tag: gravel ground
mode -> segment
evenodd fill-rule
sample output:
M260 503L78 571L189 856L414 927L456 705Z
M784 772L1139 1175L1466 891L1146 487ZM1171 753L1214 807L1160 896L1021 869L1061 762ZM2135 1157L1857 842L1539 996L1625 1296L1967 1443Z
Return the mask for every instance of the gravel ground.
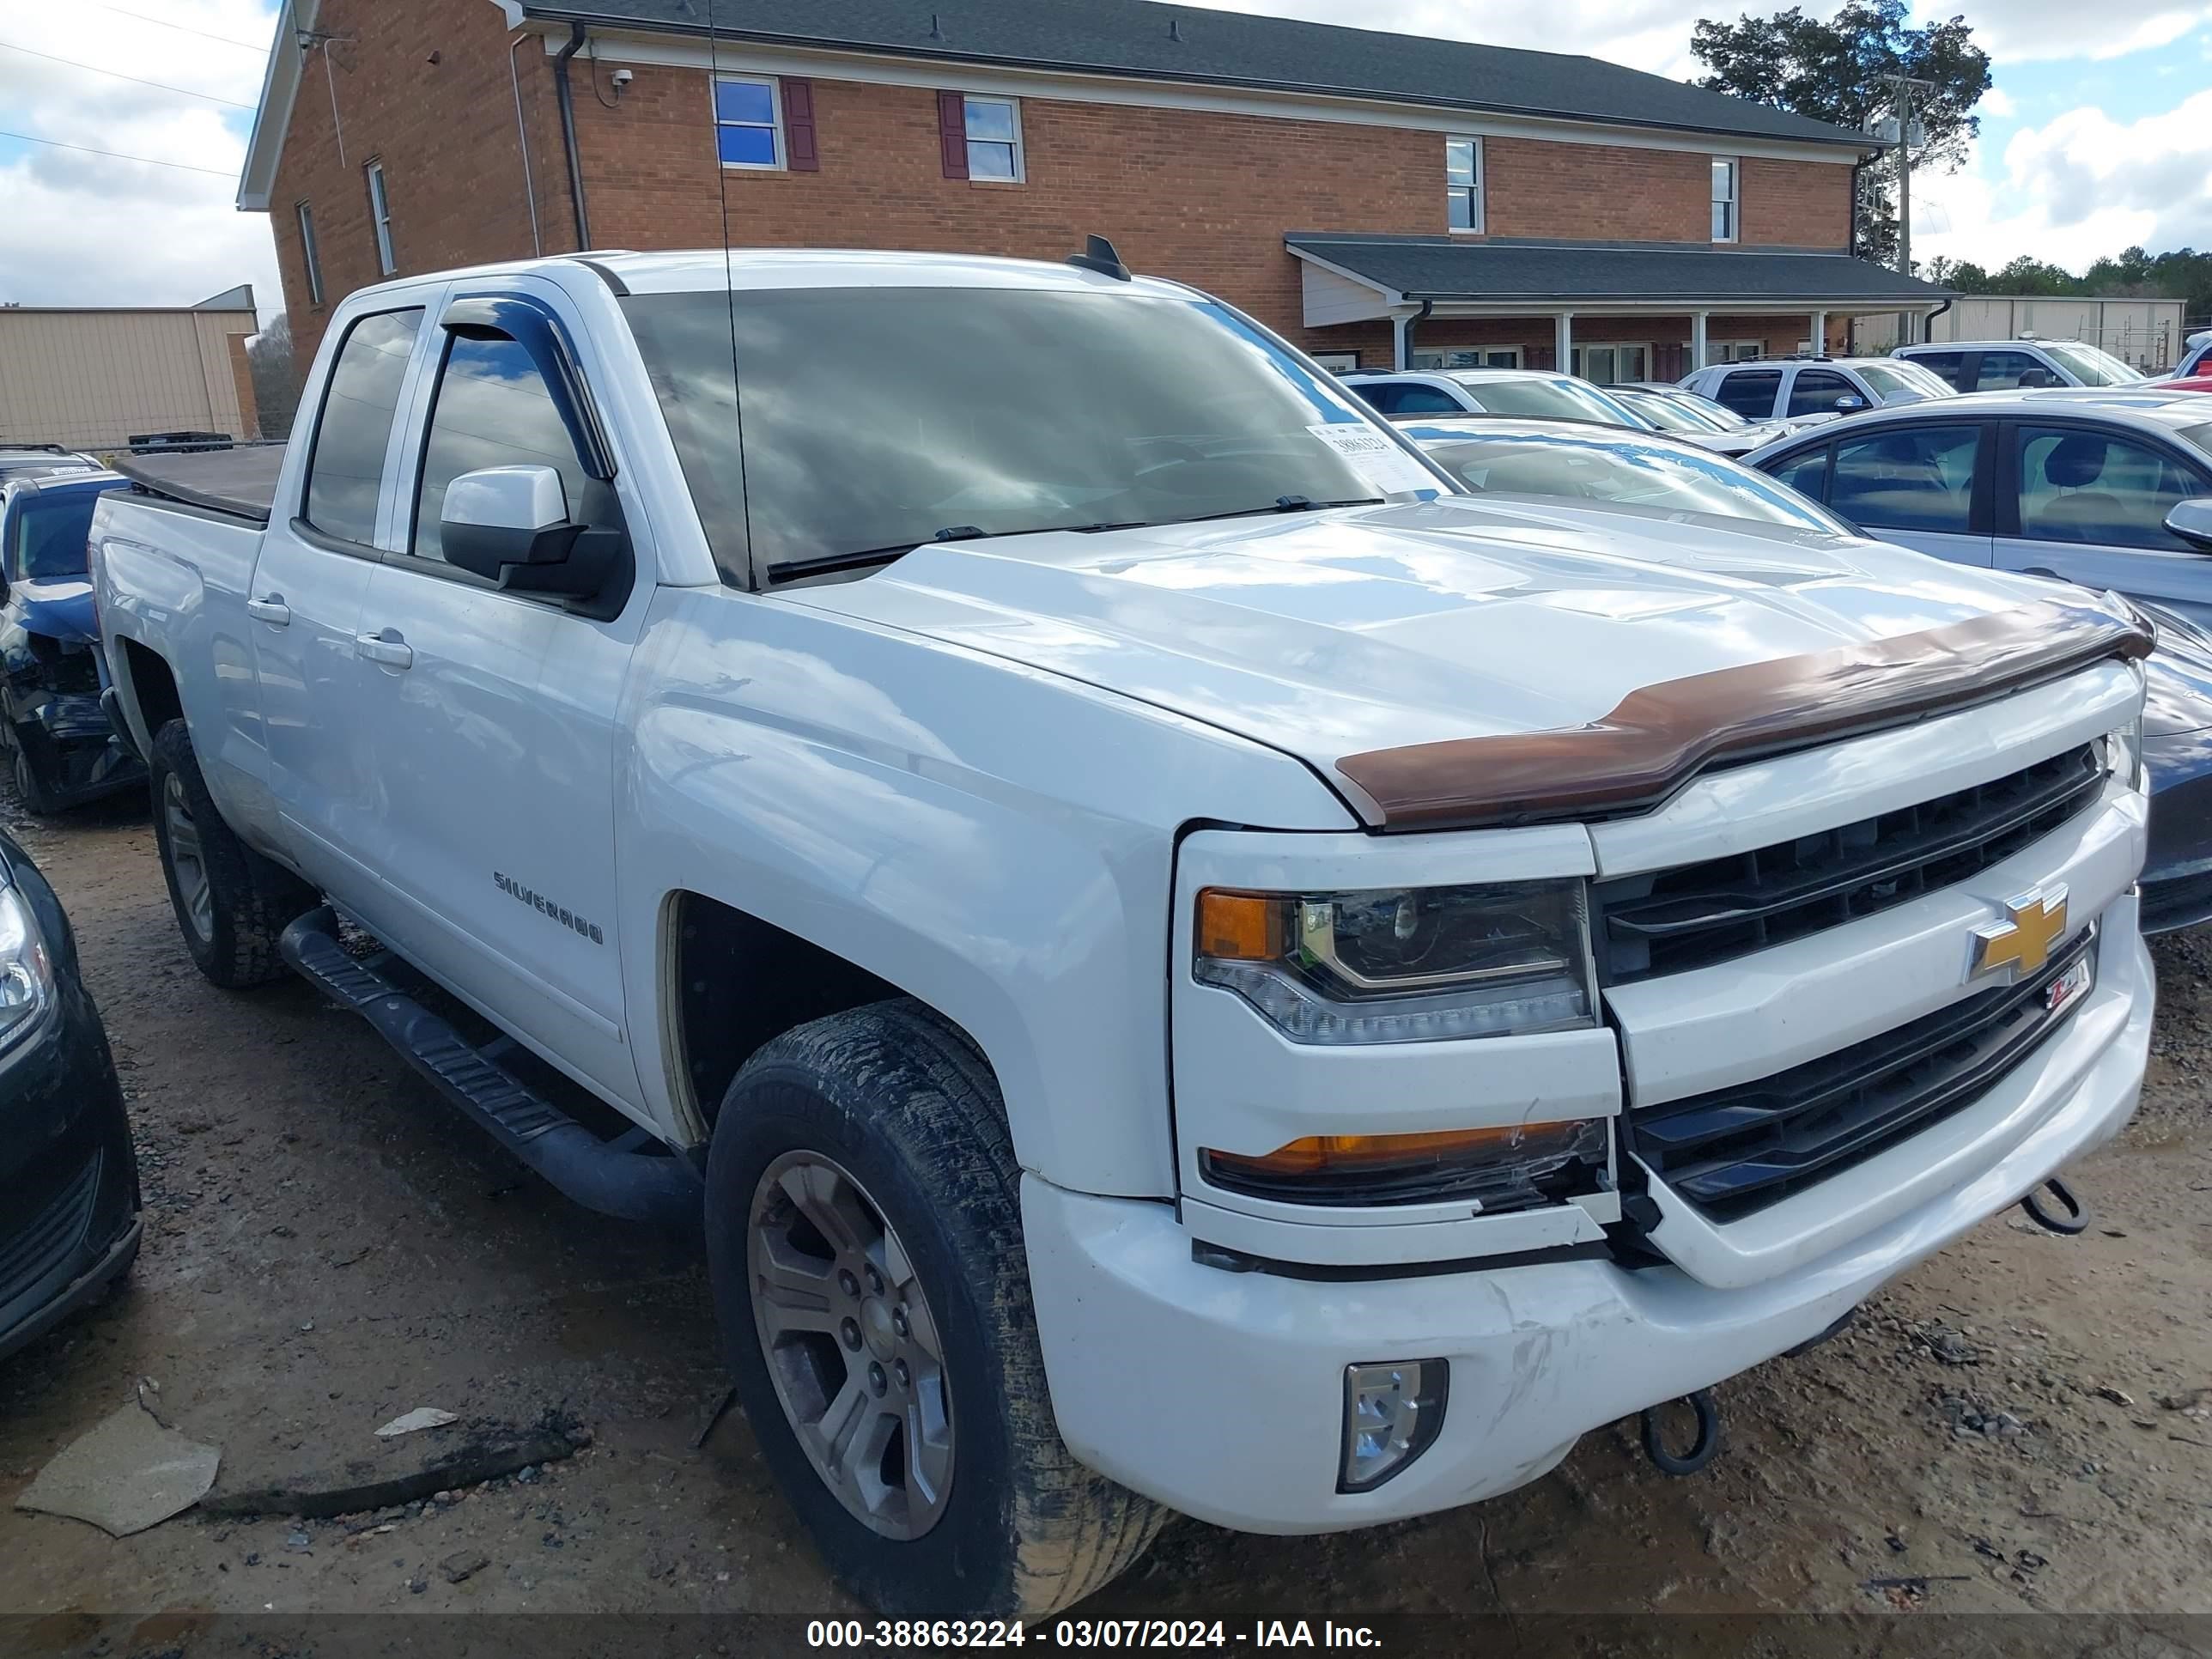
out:
M144 1252L127 1286L0 1370L0 1653L325 1651L241 1641L227 1617L441 1613L852 1615L772 1488L739 1413L705 1433L724 1393L702 1270L684 1249L570 1206L428 1095L365 1027L294 983L234 996L204 983L179 945L142 809L126 805L16 828L69 908L121 1065L143 1158L149 1221ZM1631 1422L1591 1434L1554 1474L1501 1501L1410 1524L1328 1539L1261 1540L1177 1522L1139 1568L1080 1612L1208 1619L1255 1608L1310 1620L1457 1614L1643 1613L2119 1614L2096 1646L2152 1655L2212 1650L2212 936L2159 943L2160 1028L2143 1109L2123 1139L2071 1174L2096 1212L2086 1235L2061 1240L2007 1212L1890 1288L1838 1340L1722 1386L1727 1449L1703 1475L1669 1480L1643 1461ZM418 1473L425 1459L480 1453L508 1474L331 1518L196 1511L125 1540L11 1504L49 1457L132 1396L143 1377L162 1419L224 1451L216 1499L275 1486L330 1489ZM380 1443L375 1426L426 1405L459 1414L455 1427ZM2018 1649L2022 1624L1959 1624L1949 1650ZM447 1651L404 1634L437 1621L378 1620L375 1651ZM550 1433L568 1454L518 1468L501 1451Z

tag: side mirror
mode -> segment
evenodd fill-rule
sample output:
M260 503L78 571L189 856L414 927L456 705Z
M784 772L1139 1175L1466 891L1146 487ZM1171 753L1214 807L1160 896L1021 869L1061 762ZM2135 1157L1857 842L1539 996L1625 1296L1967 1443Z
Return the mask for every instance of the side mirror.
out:
M2177 502L2165 519L2165 527L2172 533L2200 550L2212 552L2212 498L2195 498Z
M1857 410L1866 407L1866 400L1857 395L1847 393L1838 397L1834 401L1833 407L1839 412L1847 413Z
M536 592L580 600L604 597L629 565L628 538L619 530L595 531L571 520L561 473L550 465L518 465L485 468L459 475L448 484L441 514L441 545L447 562L495 582L503 591ZM615 593L617 607L627 594Z

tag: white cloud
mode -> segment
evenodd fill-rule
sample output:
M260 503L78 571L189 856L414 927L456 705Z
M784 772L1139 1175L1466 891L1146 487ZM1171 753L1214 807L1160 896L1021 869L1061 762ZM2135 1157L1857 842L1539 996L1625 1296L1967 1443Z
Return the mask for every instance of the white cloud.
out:
M208 35L247 43L272 38L276 7L258 0L135 0L125 9L182 27L164 27L81 0L23 0L0 11L7 42L28 52L0 50L0 125L13 131L74 146L215 170L208 173L0 139L0 301L66 306L188 304L242 282L253 283L265 319L282 307L267 218L238 213L233 205L245 126L260 88L264 56ZM121 76L214 94L224 104L139 84ZM65 66L30 52L72 60L113 73Z
M2093 259L2136 243L2155 250L2212 243L2212 89L2197 94L2172 109L2127 122L2116 120L2100 107L2081 106L2012 135L1996 168L1980 155L1968 172L1928 185L1924 199L1942 205L1950 222L1948 231L1917 240L1914 253L1923 259L1939 252L1993 268L2023 252L2081 271Z
M1996 118L2008 118L2016 114L2016 106L2013 99L2002 88L1992 86L1975 107L1977 113Z
M2083 58L2101 61L2169 45L2212 20L2212 3L2175 3L2175 0L2102 0L2095 5L2068 0L1918 0L1916 21L1922 22L1962 14L1973 30L1975 40L2002 66L2008 62Z

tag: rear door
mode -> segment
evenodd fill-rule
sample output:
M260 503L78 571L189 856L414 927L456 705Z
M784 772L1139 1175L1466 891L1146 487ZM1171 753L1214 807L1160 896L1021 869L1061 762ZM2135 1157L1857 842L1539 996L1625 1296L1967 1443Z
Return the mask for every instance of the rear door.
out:
M1732 369L1721 376L1708 395L1751 421L1765 421L1775 418L1783 384L1783 371L1778 368Z
M1989 504L1992 492L1990 440L1983 422L1891 422L1871 428L1851 427L1838 434L1826 477L1827 505L1868 534L1957 562L1988 566L1992 561Z
M1995 552L1998 568L2057 578L2168 605L2212 627L2212 559L2166 531L2163 520L2177 501L2212 494L2212 469L2152 434L2083 420L2039 423L2008 421L2000 430Z
M415 412L390 556L372 574L358 629L366 659L362 692L387 827L380 863L391 890L376 929L408 957L605 1095L635 1103L641 1093L625 1027L617 925L614 806L628 745L617 722L620 695L652 584L654 557L640 501L619 485L613 445L588 403L594 359L568 301L549 284L507 277L492 284L457 283L432 331L422 404ZM637 571L619 616L597 621L544 596L506 592L444 561L439 518L447 484L467 471L509 465L549 465L559 472L572 520L629 532Z
M418 305L365 313L349 321L333 358L313 432L302 483L274 504L248 590L246 623L268 750L270 787L287 844L296 848L304 869L343 906L360 915L374 904L385 805L364 714L362 668L355 643L362 606L388 530L400 434L398 416L425 334L426 308Z

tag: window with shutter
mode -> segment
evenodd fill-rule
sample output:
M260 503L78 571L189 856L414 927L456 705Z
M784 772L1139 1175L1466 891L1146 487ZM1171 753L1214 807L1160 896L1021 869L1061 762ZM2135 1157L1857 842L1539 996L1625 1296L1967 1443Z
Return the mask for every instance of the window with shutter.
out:
M811 80L786 78L781 82L787 168L792 171L817 171L819 165Z
M939 134L943 175L949 179L965 179L969 177L964 95L957 92L939 93Z

